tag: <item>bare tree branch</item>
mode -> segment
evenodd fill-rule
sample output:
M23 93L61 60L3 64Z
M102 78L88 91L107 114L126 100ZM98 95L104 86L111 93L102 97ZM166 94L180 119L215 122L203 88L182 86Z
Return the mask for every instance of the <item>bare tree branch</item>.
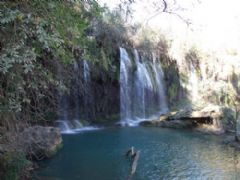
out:
M186 18L185 18L178 13L176 12L179 11L186 11L187 9L182 7L178 5L177 4L177 0L174 0L173 4L179 6L173 9L169 9L169 3L168 5L167 0L161 0L163 5L163 9L162 6L157 8L155 11L157 12L155 13L146 20L144 24L147 25L150 20L151 20L162 13L165 13L170 14L175 16L185 23L187 26L191 25L190 19ZM196 1L199 3L202 1L198 0ZM154 3L155 5L157 4L155 3Z
M174 12L169 11L165 11L165 13L171 14L176 16L185 23L187 24L187 26L191 25L191 21L190 20L183 17L179 14Z
M162 13L166 13L169 14L174 15L184 22L187 26L191 25L191 23L189 19L186 19L179 14L175 12L169 11L168 11L164 10L166 11L161 11L156 13L150 17L145 21L145 25L147 25L149 21Z
M167 4L165 0L162 0L164 5L163 13L164 12L167 10Z

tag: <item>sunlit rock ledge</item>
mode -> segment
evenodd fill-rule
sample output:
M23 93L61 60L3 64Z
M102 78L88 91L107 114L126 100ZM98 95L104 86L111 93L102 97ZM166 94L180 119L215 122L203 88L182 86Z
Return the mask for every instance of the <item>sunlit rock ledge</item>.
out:
M199 110L185 109L182 110L169 112L168 114L162 115L157 119L150 120L141 122L140 125L145 126L151 126L162 127L179 129L186 128L193 128L199 131L205 132L208 133L221 134L232 130L232 125L234 118L234 112L230 109L225 107L209 105L209 106Z

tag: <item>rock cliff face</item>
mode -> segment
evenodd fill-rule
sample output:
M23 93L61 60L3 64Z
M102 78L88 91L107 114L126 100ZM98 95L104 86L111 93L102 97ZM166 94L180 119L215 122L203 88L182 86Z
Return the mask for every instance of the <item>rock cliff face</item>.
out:
M168 90L169 100L171 104L175 103L175 100L188 100L189 104L195 106L203 106L207 104L229 105L240 92L239 84L240 76L240 61L236 57L232 56L228 56L220 58L216 57L199 57L195 54L192 51L189 55L188 53L183 61L182 59L173 60L170 58L165 58L162 60L165 65L165 71Z
M106 122L115 121L119 120L120 100L120 90L118 78L119 74L119 61L120 57L116 57L111 61L115 61L111 66L106 69L95 63L95 64L90 61L82 60L76 60L74 65L66 71L71 72L70 79L66 78L60 72L58 76L60 80L67 82L66 84L69 89L69 92L67 91L61 94L61 93L56 94L58 101L58 119L63 120L83 120L87 121L91 123L99 123Z
M237 114L239 110L238 105L239 105L240 85L240 65L239 56L234 54L228 54L224 52L220 54L209 54L196 51L198 50L191 49L179 58L174 59L173 57L162 55L161 60L164 68L168 99L171 110L188 109L201 110L207 106L218 106L227 108L235 114L228 126L224 126L224 128L230 128L234 129L234 125Z

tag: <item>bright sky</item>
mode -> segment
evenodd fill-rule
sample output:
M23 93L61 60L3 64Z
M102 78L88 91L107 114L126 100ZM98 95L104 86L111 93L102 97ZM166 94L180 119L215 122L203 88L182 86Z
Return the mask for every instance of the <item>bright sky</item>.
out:
M185 13L182 12L182 16L190 18L194 24L190 27L194 30L192 33L180 19L173 15L161 14L150 20L147 25L152 27L156 29L159 28L168 35L173 38L179 37L183 38L191 38L201 46L206 48L221 49L226 49L232 48L240 50L239 48L240 44L240 0L198 0L202 3L196 3L197 0L177 0L179 4L188 9ZM146 22L146 20L153 15L153 7L150 6L151 2L158 0L136 0L136 3L133 8L135 10L134 15L134 21L139 22ZM113 8L121 1L117 0L99 0L100 3L105 3L111 8Z

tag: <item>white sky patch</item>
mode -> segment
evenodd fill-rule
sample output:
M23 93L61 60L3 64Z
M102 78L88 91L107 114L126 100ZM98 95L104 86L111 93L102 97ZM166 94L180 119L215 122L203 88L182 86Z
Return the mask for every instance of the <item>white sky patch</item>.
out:
M196 8L196 10L192 12L193 18L194 23L198 29L198 36L204 40L210 42L213 47L217 48L224 47L237 47L240 39L240 12L238 9L240 6L240 1L236 0L230 0L226 1L222 0L204 0L202 4Z
M133 6L134 11L133 18L133 22L141 22L148 26L150 26L156 29L159 29L168 36L172 38L191 39L206 49L210 48L215 49L227 49L231 48L239 50L240 42L240 0L199 0L202 2L200 4L196 4L196 0L178 0L179 4L188 9L186 12L179 12L183 17L187 17L192 20L193 23L191 27L194 31L190 31L181 19L176 16L163 13L161 13L150 20L146 24L146 20L151 17L154 13L154 8L150 6L151 2L155 1L157 0L136 0L137 3ZM114 8L121 1L117 0L99 0L99 2L107 4L110 8ZM158 1L161 3L161 0Z

